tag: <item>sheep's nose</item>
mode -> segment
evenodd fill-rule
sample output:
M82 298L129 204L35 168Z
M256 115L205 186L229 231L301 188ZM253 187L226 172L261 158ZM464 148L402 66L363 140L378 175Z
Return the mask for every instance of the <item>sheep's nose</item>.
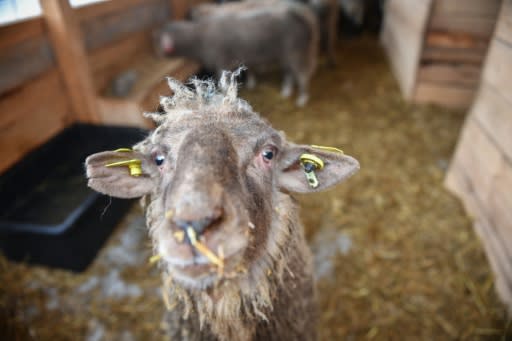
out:
M193 220L185 219L181 219L177 218L172 220L177 229L185 232L186 235L188 229L191 228L194 230L195 234L199 236L203 234L206 230L212 227L218 223L222 218L222 209L215 209L213 213L207 216L197 219Z

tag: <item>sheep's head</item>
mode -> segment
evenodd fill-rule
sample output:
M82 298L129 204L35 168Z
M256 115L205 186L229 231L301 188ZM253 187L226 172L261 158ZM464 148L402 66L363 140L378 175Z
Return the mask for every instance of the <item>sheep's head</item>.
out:
M194 23L185 21L179 21L177 22L172 22L162 27L155 30L153 34L154 43L156 43L156 49L161 55L171 56L177 53L179 54L185 52L189 47L189 41L192 40L191 32L193 32L195 27Z
M175 93L173 97L161 98L165 114L148 114L159 126L131 150L106 151L88 157L86 161L89 186L100 192L117 197L130 198L146 196L147 208L147 221L156 250L172 277L185 287L199 289L211 286L223 279L228 280L244 275L251 265L265 257L272 259L267 247L277 215L275 209L279 197L291 192L309 192L323 190L336 184L354 173L359 166L356 160L341 153L288 142L282 133L275 130L254 112L246 102L237 98L235 75L225 73L218 89L210 82L195 81L195 91L171 80L170 84ZM311 170L318 181L317 186L307 181L303 155L321 160L322 166Z

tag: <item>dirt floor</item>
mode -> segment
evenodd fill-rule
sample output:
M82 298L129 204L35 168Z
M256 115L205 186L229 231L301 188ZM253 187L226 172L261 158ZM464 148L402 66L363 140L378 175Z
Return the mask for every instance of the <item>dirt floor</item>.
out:
M312 83L311 103L299 110L290 101L279 97L278 76L263 78L254 91L243 91L242 95L277 128L285 131L290 139L302 143L338 146L361 162L361 172L332 191L299 197L308 238L314 251L321 316L318 330L322 340L471 340L506 339L508 326L504 310L494 293L492 276L482 248L458 200L448 193L442 184L465 114L436 107L414 105L404 102L382 52L372 37L340 43L337 68L321 65ZM0 257L0 340L164 340L164 335L160 324L164 309L160 294L160 278L158 269L148 263L150 248L140 209L135 206L86 272L77 275L64 271L11 263Z

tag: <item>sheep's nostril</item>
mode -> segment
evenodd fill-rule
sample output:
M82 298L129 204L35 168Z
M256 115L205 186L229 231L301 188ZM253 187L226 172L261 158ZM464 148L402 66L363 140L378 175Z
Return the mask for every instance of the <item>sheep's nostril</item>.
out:
M222 210L218 210L212 215L198 219L194 220L184 219L172 219L173 223L178 231L174 234L179 234L180 240L182 235L181 231L186 232L191 227L198 236L202 235L207 229L211 228L219 223L222 218Z

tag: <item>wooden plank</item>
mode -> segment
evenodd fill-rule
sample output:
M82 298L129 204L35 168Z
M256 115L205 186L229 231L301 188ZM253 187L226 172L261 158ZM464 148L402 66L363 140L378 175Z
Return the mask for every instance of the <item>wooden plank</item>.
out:
M143 3L135 6L99 17L91 18L82 21L81 27L85 41L86 50L90 51L107 45L137 32L142 31L149 30L164 23L169 19L170 11L166 1L152 1L147 3Z
M470 16L489 17L491 18L496 17L500 7L500 0L464 0L462 4L460 0L439 0L434 2L433 11L433 16L445 16L449 15L462 16Z
M481 86L476 100L471 110L471 114L479 123L496 144L502 153L506 155L509 160L512 160L512 103L500 94L493 88L484 82Z
M148 30L142 32L138 32L123 39L122 40L91 52L88 56L89 63L93 77L94 86L96 93L102 93L109 86L109 82L117 75L122 72L131 69L133 64L136 64L138 60L145 57L152 49L151 40L151 34Z
M411 98L413 92L416 76L420 55L423 43L423 28L419 27L415 29L409 26L408 20L404 21L402 15L397 15L394 9L399 5L395 4L394 6L388 7L391 11L387 12L384 21L381 36L381 41L384 46L392 67L393 72L398 81L403 94L405 98ZM425 17L428 14L424 13Z
M57 56L59 68L63 76L67 91L70 97L73 110L78 120L86 122L99 122L98 110L94 88L79 26L73 11L67 0L47 0L40 3L43 10L43 15L46 21L50 36Z
M105 97L99 97L98 100L100 110L101 120L103 123L111 125L125 125L143 127L150 127L152 122L142 116L142 112L139 106L135 101L129 100L124 100Z
M454 173L460 180L452 179L447 180L447 184L449 189L458 191L462 198L474 196L476 202L486 213L486 208L484 205L488 202L491 195L494 181L494 177L502 165L503 157L501 153L496 147L494 143L490 140L476 120L469 116L464 125L450 168L447 179ZM470 205L466 207L472 216L479 216L478 208ZM454 184L459 184L459 186L450 186Z
M135 69L139 71L139 78L135 87L129 97L122 99L101 96L100 105L101 109L102 121L111 124L126 124L145 127L149 127L153 123L143 118L142 113L146 111L156 111L159 104L160 96L165 95L172 95L165 79L165 76L170 76L179 80L183 81L198 71L199 67L197 63L181 59L171 60L155 60L153 56L148 56L146 65L150 67L150 70L143 70L144 65ZM154 65L151 61L155 61Z
M419 0L415 1L405 0L388 0L385 4L385 21L387 16L391 15L395 16L394 20L399 20L406 24L407 27L419 31L423 31L426 25L431 7L433 1L429 0Z
M495 277L495 288L500 298L508 307L510 310L512 307L512 275L510 250L505 240L501 239L497 234L494 228L487 222L485 218L481 218L474 224L474 228L477 234L483 243L484 248Z
M500 39L512 45L512 0L503 0L503 2L498 21L495 35Z
M510 102L512 103L512 47L501 41L495 39L492 43L490 48L485 67L484 68L483 79L491 85L498 92Z
M170 0L169 4L170 4L172 18L176 20L181 20L185 19L187 13L189 8L189 6L186 1L182 0Z
M203 3L210 2L213 0L168 0L170 5L171 11L171 17L176 20L181 20L185 19L190 9L197 5Z
M432 64L425 64L421 65L418 74L418 83L442 83L448 85L453 85L456 87L463 87L467 88L469 87L476 89L477 85L479 84L481 71L479 67L471 64L439 63L434 63Z
M11 24L0 26L0 51L4 50L25 40L35 38L39 38L45 34L44 21L40 18L35 18L29 20Z
M75 9L79 21L81 22L89 20L95 18L126 10L132 7L140 5L145 3L156 2L161 2L166 0L124 0L120 1L105 1L92 4L80 7Z
M473 34L477 36L486 37L492 36L496 21L496 17L487 18L478 16L474 17L443 16L433 16L429 24L429 29Z
M486 205L486 215L493 225L496 226L502 230L502 234L507 236L507 245L512 245L512 168L512 164L503 158L500 167L494 175L492 187Z
M32 38L21 42L8 48L0 49L0 94L4 93L36 77L42 73L55 66L55 62L53 52L50 44L47 38L42 35Z
M465 63L470 64L481 65L484 60L486 55L487 49L483 48L457 48L439 47L425 46L422 55L422 61L436 63L434 62L451 63Z
M0 97L0 156L0 172L11 166L29 151L35 148L69 124L71 120L71 107L64 90L64 86L57 70L53 69L41 76L10 93L6 96Z
M495 286L501 299L507 304L512 305L512 249L508 245L512 245L510 223L501 228L492 225L488 218L488 214L484 210L481 202L479 202L468 174L472 168L461 167L455 160L452 164L445 180L445 186L452 192L461 199L468 214L474 221L474 229L482 242L488 259L492 269L496 277Z
M140 96L139 105L142 111L155 111L158 107L160 96L168 96L172 94L165 80L155 81L147 90L144 96ZM185 60L181 65L173 70L168 72L168 75L172 77L181 81L185 81L198 72L200 68L200 65L193 61Z
M182 58L174 58L170 59L164 58L159 58L149 55L145 59L140 61L134 68L134 69L138 75L138 78L135 84L131 95L130 96L138 102L142 101L147 95L151 88L155 86L159 83L166 83L165 77L169 76L173 77L176 72L185 65L186 61Z
M439 31L429 30L426 35L426 45L432 47L457 48L468 49L475 48L486 49L489 44L489 39L475 36L471 34L467 33L461 32Z
M419 81L416 86L413 100L418 103L428 103L437 104L451 108L458 109L466 109L470 107L476 92L475 87L465 87L452 84L428 82L426 81Z

